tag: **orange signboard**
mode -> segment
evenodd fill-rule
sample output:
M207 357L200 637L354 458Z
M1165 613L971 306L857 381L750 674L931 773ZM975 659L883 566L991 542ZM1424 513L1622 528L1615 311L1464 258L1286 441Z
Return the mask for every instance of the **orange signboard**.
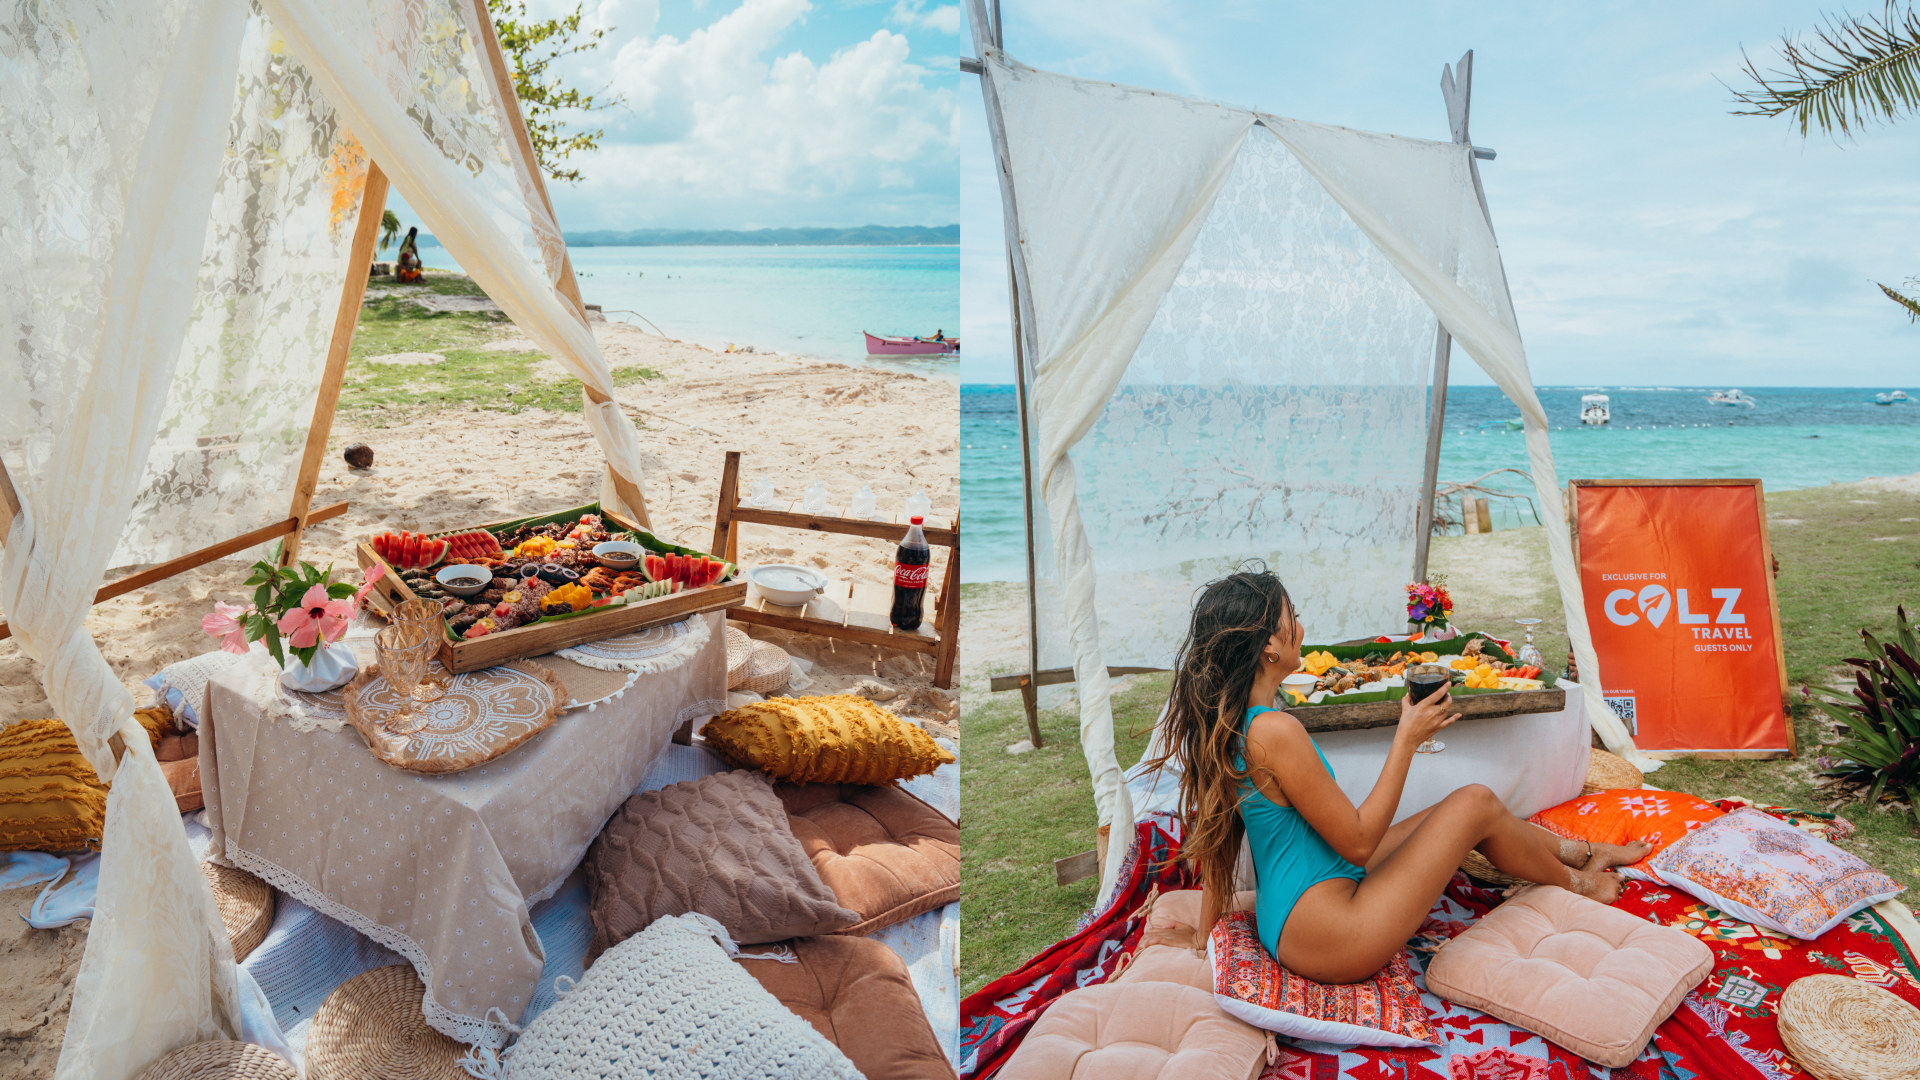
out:
M1578 567L1587 619L1599 661L1603 695L1627 724L1639 749L1657 756L1762 757L1790 756L1795 749L1785 707L1786 682L1762 489L1759 480L1673 481L1575 481L1570 484Z

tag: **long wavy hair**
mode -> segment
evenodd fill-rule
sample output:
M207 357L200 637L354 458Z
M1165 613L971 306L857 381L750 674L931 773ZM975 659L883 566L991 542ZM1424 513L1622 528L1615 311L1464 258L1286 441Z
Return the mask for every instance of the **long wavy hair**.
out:
M1209 919L1228 909L1245 826L1238 810L1249 774L1234 764L1253 683L1262 666L1262 653L1272 635L1298 622L1296 610L1279 578L1263 567L1247 568L1206 585L1193 609L1189 631L1178 653L1164 728L1166 752L1149 766L1158 770L1172 760L1179 772L1181 813L1184 820L1181 854L1202 880L1205 910Z

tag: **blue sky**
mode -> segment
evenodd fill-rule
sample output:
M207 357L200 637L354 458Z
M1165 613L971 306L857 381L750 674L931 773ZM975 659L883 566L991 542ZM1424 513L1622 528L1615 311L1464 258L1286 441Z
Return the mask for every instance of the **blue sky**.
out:
M1920 379L1920 330L1873 287L1920 274L1920 120L1870 129L1850 144L1800 136L1786 120L1729 116L1743 45L1765 61L1783 32L1814 26L1824 8L1813 3L1732 2L1517 5L1442 2L1323 5L1146 0L1004 0L1008 54L1040 68L1162 89L1311 120L1434 139L1449 137L1438 82L1442 66L1475 49L1472 138L1500 154L1481 171L1537 384L1914 386ZM990 163L978 84L970 80L959 100L965 380L1011 381L1000 198ZM1456 350L1455 383L1488 381Z
M591 122L607 131L599 153L585 157L583 182L552 185L556 212L566 229L674 227L705 228L952 224L958 213L956 113L964 91L977 97L977 86L956 70L964 28L958 4L915 0L586 0L587 22L612 28L599 52L572 63L566 72L585 90L608 88L626 98L624 106L594 114ZM572 3L535 0L536 12L571 10Z

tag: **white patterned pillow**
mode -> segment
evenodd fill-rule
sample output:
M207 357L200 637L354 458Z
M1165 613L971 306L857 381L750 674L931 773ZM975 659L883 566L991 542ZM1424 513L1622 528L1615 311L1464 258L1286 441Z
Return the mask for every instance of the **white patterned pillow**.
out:
M729 957L737 952L723 926L701 914L664 917L601 954L574 988L532 1022L503 1058L506 1080L784 1080L802 1077L824 1080L862 1080L860 1073L840 1050L784 1005Z
M1653 858L1650 865L1660 879L1695 896L1737 919L1805 940L1815 939L1854 913L1899 894L1904 887L1833 844L1755 809L1741 809L1712 821L1676 841Z

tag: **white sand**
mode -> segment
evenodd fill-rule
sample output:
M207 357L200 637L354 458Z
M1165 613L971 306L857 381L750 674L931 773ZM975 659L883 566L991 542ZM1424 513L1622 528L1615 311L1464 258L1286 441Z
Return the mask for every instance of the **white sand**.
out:
M958 387L950 382L883 370L788 359L770 353L726 354L653 336L623 323L598 323L594 330L612 366L652 366L666 378L623 386L616 395L640 423L650 515L660 536L703 549L709 547L725 451L743 451L742 493L764 475L782 496L797 498L817 478L842 505L863 482L872 485L882 511L899 508L916 487L927 490L936 522L950 519L958 505ZM308 561L352 568L352 543L384 529L431 531L579 505L596 498L604 461L579 414L446 412L381 429L343 416L334 428L314 505L350 500L348 514L310 529L303 554ZM87 624L113 668L144 705L152 695L140 682L164 666L214 648L198 624L215 599L238 601L249 558L217 562L94 607ZM12 975L0 989L0 1078L51 1076L85 931L39 932L13 919L0 934L0 970ZM812 693L863 692L945 736L954 733L957 696L932 688L932 658L755 628L750 631L814 662ZM893 544L883 541L745 526L739 543L742 563L797 562L858 581L891 582ZM11 639L0 642L0 724L52 714L40 688L38 668ZM364 441L375 450L375 467L355 473L340 458L342 446ZM0 897L0 921L29 903L34 893L25 889ZM938 583L946 559L937 548L931 578Z

